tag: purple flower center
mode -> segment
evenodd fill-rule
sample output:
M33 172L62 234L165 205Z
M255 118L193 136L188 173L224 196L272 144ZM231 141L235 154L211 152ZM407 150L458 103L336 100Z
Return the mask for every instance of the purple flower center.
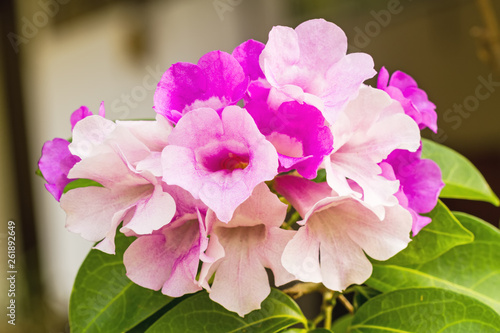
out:
M244 169L248 166L249 162L249 154L245 152L241 153L236 153L224 148L217 153L213 155L205 156L202 160L202 164L207 171L214 172L222 170L232 171L236 169Z

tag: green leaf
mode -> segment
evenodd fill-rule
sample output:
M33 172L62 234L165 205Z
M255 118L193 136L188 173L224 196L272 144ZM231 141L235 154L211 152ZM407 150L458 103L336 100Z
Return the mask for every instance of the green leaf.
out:
M367 284L382 291L388 291L412 287L438 287L455 291L475 298L491 307L500 314L500 234L498 230L479 219L463 213L456 213L457 217L475 234L474 242L456 246L433 260L417 265L375 265L372 276Z
M422 139L423 146L422 151L422 157L428 159L434 160L441 168L443 181L446 185L441 192L440 197L445 198L452 198L485 201L493 204L499 206L500 202L499 199L491 189L482 175L474 165L466 158L457 152L447 147L429 140Z
M301 323L306 327L307 321L297 304L288 296L282 292L273 288L267 299L263 301L260 310L253 311L242 318L235 313L227 310L225 308L211 300L207 292L201 292L187 299L168 312L145 332L149 333L178 332L188 333L219 332L257 332L261 333L270 332L276 332L296 324Z
M474 238L472 233L461 225L460 223L444 204L439 200L436 206L427 216L432 217L432 222L421 230L413 239L409 244L407 248L388 260L383 262L373 261L377 264L384 265L406 265L426 262L435 258L446 252L450 249L458 245L472 242Z
M103 187L101 184L95 181L88 179L77 179L67 184L64 189L63 193L65 193L69 191L70 190L77 188L93 186Z
M116 236L116 255L110 255L94 249L88 254L77 275L70 300L69 319L72 332L95 332L110 333L127 331L140 323L170 302L172 299L158 292L143 288L135 284L126 277L123 262L123 252L134 239L133 237L126 237L120 233Z
M468 333L475 332L488 333L498 332L500 328L500 316L487 306L473 298L444 289L434 288L415 288L395 291L380 295L372 299L363 305L354 316L351 328L351 333L384 332L402 332L427 333L431 332L450 333Z
M500 246L500 230L494 226L487 222L479 218L469 214L461 212L453 212L454 216L459 220L461 224L474 234L475 241L490 242L494 243L497 242Z
M173 298L168 304L164 306L149 317L131 329L126 332L128 333L143 333L151 326L161 317L167 312L169 311L178 304L184 300L192 296L194 294L187 294L177 298Z
M345 333L349 332L349 329L351 324L354 317L352 314L347 314L339 318L333 323L332 330L335 333Z

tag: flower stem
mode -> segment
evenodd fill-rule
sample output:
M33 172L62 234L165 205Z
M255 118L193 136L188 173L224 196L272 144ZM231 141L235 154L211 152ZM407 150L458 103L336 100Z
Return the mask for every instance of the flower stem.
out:
M315 329L320 322L324 320L325 316L323 312L321 312L318 316L313 319L311 325L310 329Z
M288 221L286 221L285 226L286 226L285 229L291 229L291 226L301 218L300 214L296 211L292 214L292 215Z
M323 297L322 312L324 315L324 328L329 329L331 329L332 321L332 312L336 301L335 298L338 293L332 291L328 289L323 292Z
M301 296L315 292L321 293L323 297L320 313L310 322L311 328L316 328L318 324L324 321L324 328L331 329L332 323L332 313L336 303L336 299L338 298L350 313L354 313L354 307L341 293L327 289L322 283L298 283L293 286L284 290L283 291L295 299L300 298Z
M322 291L326 289L325 288L321 283L298 283L293 286L282 291L291 296L295 299L300 298L301 296L315 292L324 292Z
M339 293L338 298L344 306L349 312L351 314L355 313L354 312L354 308L353 306L345 296Z

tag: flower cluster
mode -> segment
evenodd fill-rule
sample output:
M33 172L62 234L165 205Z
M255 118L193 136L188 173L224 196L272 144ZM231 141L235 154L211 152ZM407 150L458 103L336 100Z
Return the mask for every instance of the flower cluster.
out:
M443 185L440 170L434 162L421 158L420 129L427 127L436 132L435 107L411 77L402 72L395 72L390 80L386 68L381 68L376 89L362 83L376 74L372 58L366 53L347 53L347 40L343 31L334 24L319 18L302 23L296 28L277 26L271 30L267 44L249 40L238 46L231 54L221 51L208 52L196 64L177 62L165 72L158 84L154 99L155 121L113 121L106 119L103 103L97 116L83 106L72 114L72 142L56 138L44 145L39 167L47 182L46 186L67 214L66 228L98 244L94 247L112 255L115 250L114 240L117 231L136 238L123 255L128 277L137 284L176 297L206 288L212 300L241 315L258 308L270 291L267 269L271 270L276 286L295 280L323 283L327 288L340 291L352 284L361 284L371 275L372 267L366 255L377 260L386 260L406 247L410 240L410 230L415 236L431 219L418 215L432 210ZM91 180L95 186L77 187L63 193L66 185L76 179ZM303 218L296 225L289 218L294 212ZM319 170L327 176L320 182Z

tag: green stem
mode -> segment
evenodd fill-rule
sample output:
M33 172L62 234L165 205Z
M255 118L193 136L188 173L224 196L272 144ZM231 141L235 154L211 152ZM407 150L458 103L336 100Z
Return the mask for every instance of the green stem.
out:
M298 283L293 286L282 291L291 296L295 299L297 299L306 294L309 294L313 292L321 292L325 289L323 285L320 283Z
M324 320L325 316L323 312L321 312L317 317L313 319L311 325L310 329L315 329L320 322Z
M290 218L285 224L288 228L285 229L291 229L291 226L301 218L300 214L296 211L295 211Z
M354 310L351 304L341 293L330 290L320 283L298 283L293 286L282 291L296 299L306 294L317 292L321 293L323 297L320 313L314 319L309 322L310 329L316 328L318 324L324 321L324 327L327 329L331 329L333 319L331 315L336 304L336 300L338 297L345 307L352 313Z
M335 303L335 299L336 293L337 295L339 294L330 290L325 290L323 293L323 300L322 311L324 314L324 328L329 329L331 329L332 321L332 313Z

